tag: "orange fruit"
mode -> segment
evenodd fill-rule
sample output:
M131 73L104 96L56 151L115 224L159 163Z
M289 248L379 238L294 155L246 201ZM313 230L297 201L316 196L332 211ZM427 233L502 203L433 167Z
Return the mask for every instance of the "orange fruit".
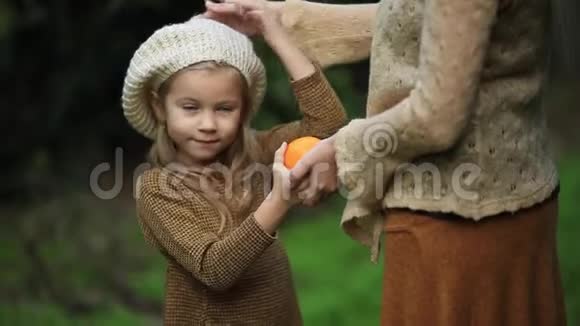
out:
M290 169L294 167L298 161L320 141L317 137L307 136L298 138L290 142L287 146L286 151L284 157L284 165Z

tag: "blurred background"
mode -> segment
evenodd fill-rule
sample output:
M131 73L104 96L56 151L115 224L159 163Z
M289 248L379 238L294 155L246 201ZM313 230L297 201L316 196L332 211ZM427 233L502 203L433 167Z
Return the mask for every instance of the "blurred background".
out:
M202 12L203 1L123 0L99 1L36 0L0 1L0 101L2 113L0 135L3 139L0 193L0 267L0 325L159 325L161 320L165 265L162 257L146 245L136 222L133 195L134 176L141 170L149 142L129 128L122 114L120 101L123 78L133 51L155 30L165 24L187 20L192 14ZM336 195L314 209L295 208L280 234L289 252L305 325L378 325L382 262L375 266L369 262L368 251L345 236L338 227L343 200ZM569 325L580 325L580 216L575 205L580 197L580 89L579 72L571 69L576 56L565 56L562 48L578 55L578 34L567 33L555 37L551 76L548 84L546 104L555 152L561 175L561 204L558 240ZM263 128L300 117L284 69L264 44L257 40L256 47L267 66L269 86L264 108L254 121L255 128ZM363 116L368 75L368 60L351 65L331 68L327 73L352 118ZM578 0L565 0L569 6L557 27L574 25L567 31L578 30Z

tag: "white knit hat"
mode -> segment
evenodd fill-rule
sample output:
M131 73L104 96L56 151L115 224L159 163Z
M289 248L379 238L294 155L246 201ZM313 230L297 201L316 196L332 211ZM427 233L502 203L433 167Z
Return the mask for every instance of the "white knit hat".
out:
M238 69L247 81L252 101L251 116L256 112L263 100L266 84L265 68L262 62L255 53L251 42L248 37L221 23L199 16L195 16L187 22L165 26L153 33L137 50L131 60L124 82L122 98L123 113L129 122L138 132L151 139L155 138L157 123L148 99L152 90L157 91L160 85L173 74L186 67L199 62L211 60L228 64Z

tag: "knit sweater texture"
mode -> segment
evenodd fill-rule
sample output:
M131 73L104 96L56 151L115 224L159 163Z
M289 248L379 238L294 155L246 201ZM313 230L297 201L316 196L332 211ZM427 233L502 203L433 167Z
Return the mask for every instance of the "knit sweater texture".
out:
M295 40L325 66L354 62L370 55L370 77L365 119L355 119L337 133L335 145L340 181L350 192L341 222L345 232L358 241L371 247L373 260L377 258L378 243L386 210L396 208L452 213L468 219L478 220L504 212L514 212L545 200L558 185L558 175L551 153L544 114L542 84L546 59L546 30L550 4L548 0L514 1L480 0L384 0L377 4L359 5L331 5L295 0L287 0L282 8L283 21Z

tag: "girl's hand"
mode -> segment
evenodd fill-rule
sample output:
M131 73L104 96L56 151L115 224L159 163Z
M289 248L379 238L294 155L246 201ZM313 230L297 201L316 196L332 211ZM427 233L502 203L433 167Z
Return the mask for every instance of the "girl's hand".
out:
M226 0L222 3L217 3L206 0L206 6L207 10L204 14L205 17L219 21L248 36L262 35L267 42L274 40L281 36L285 36L285 31L282 26L279 12L265 0Z
M284 164L284 155L287 147L287 143L285 141L278 149L275 153L274 161L273 166L273 186L269 198L277 202L282 203L290 207L296 202L296 198L292 194L291 190L290 177L290 170L288 170Z
M283 143L280 148L276 151L273 168L273 186L271 192L253 214L258 224L269 234L274 235L276 231L284 219L289 208L294 204L298 202L297 196L292 196L289 177L291 172L284 166L283 159L286 150L287 144Z

